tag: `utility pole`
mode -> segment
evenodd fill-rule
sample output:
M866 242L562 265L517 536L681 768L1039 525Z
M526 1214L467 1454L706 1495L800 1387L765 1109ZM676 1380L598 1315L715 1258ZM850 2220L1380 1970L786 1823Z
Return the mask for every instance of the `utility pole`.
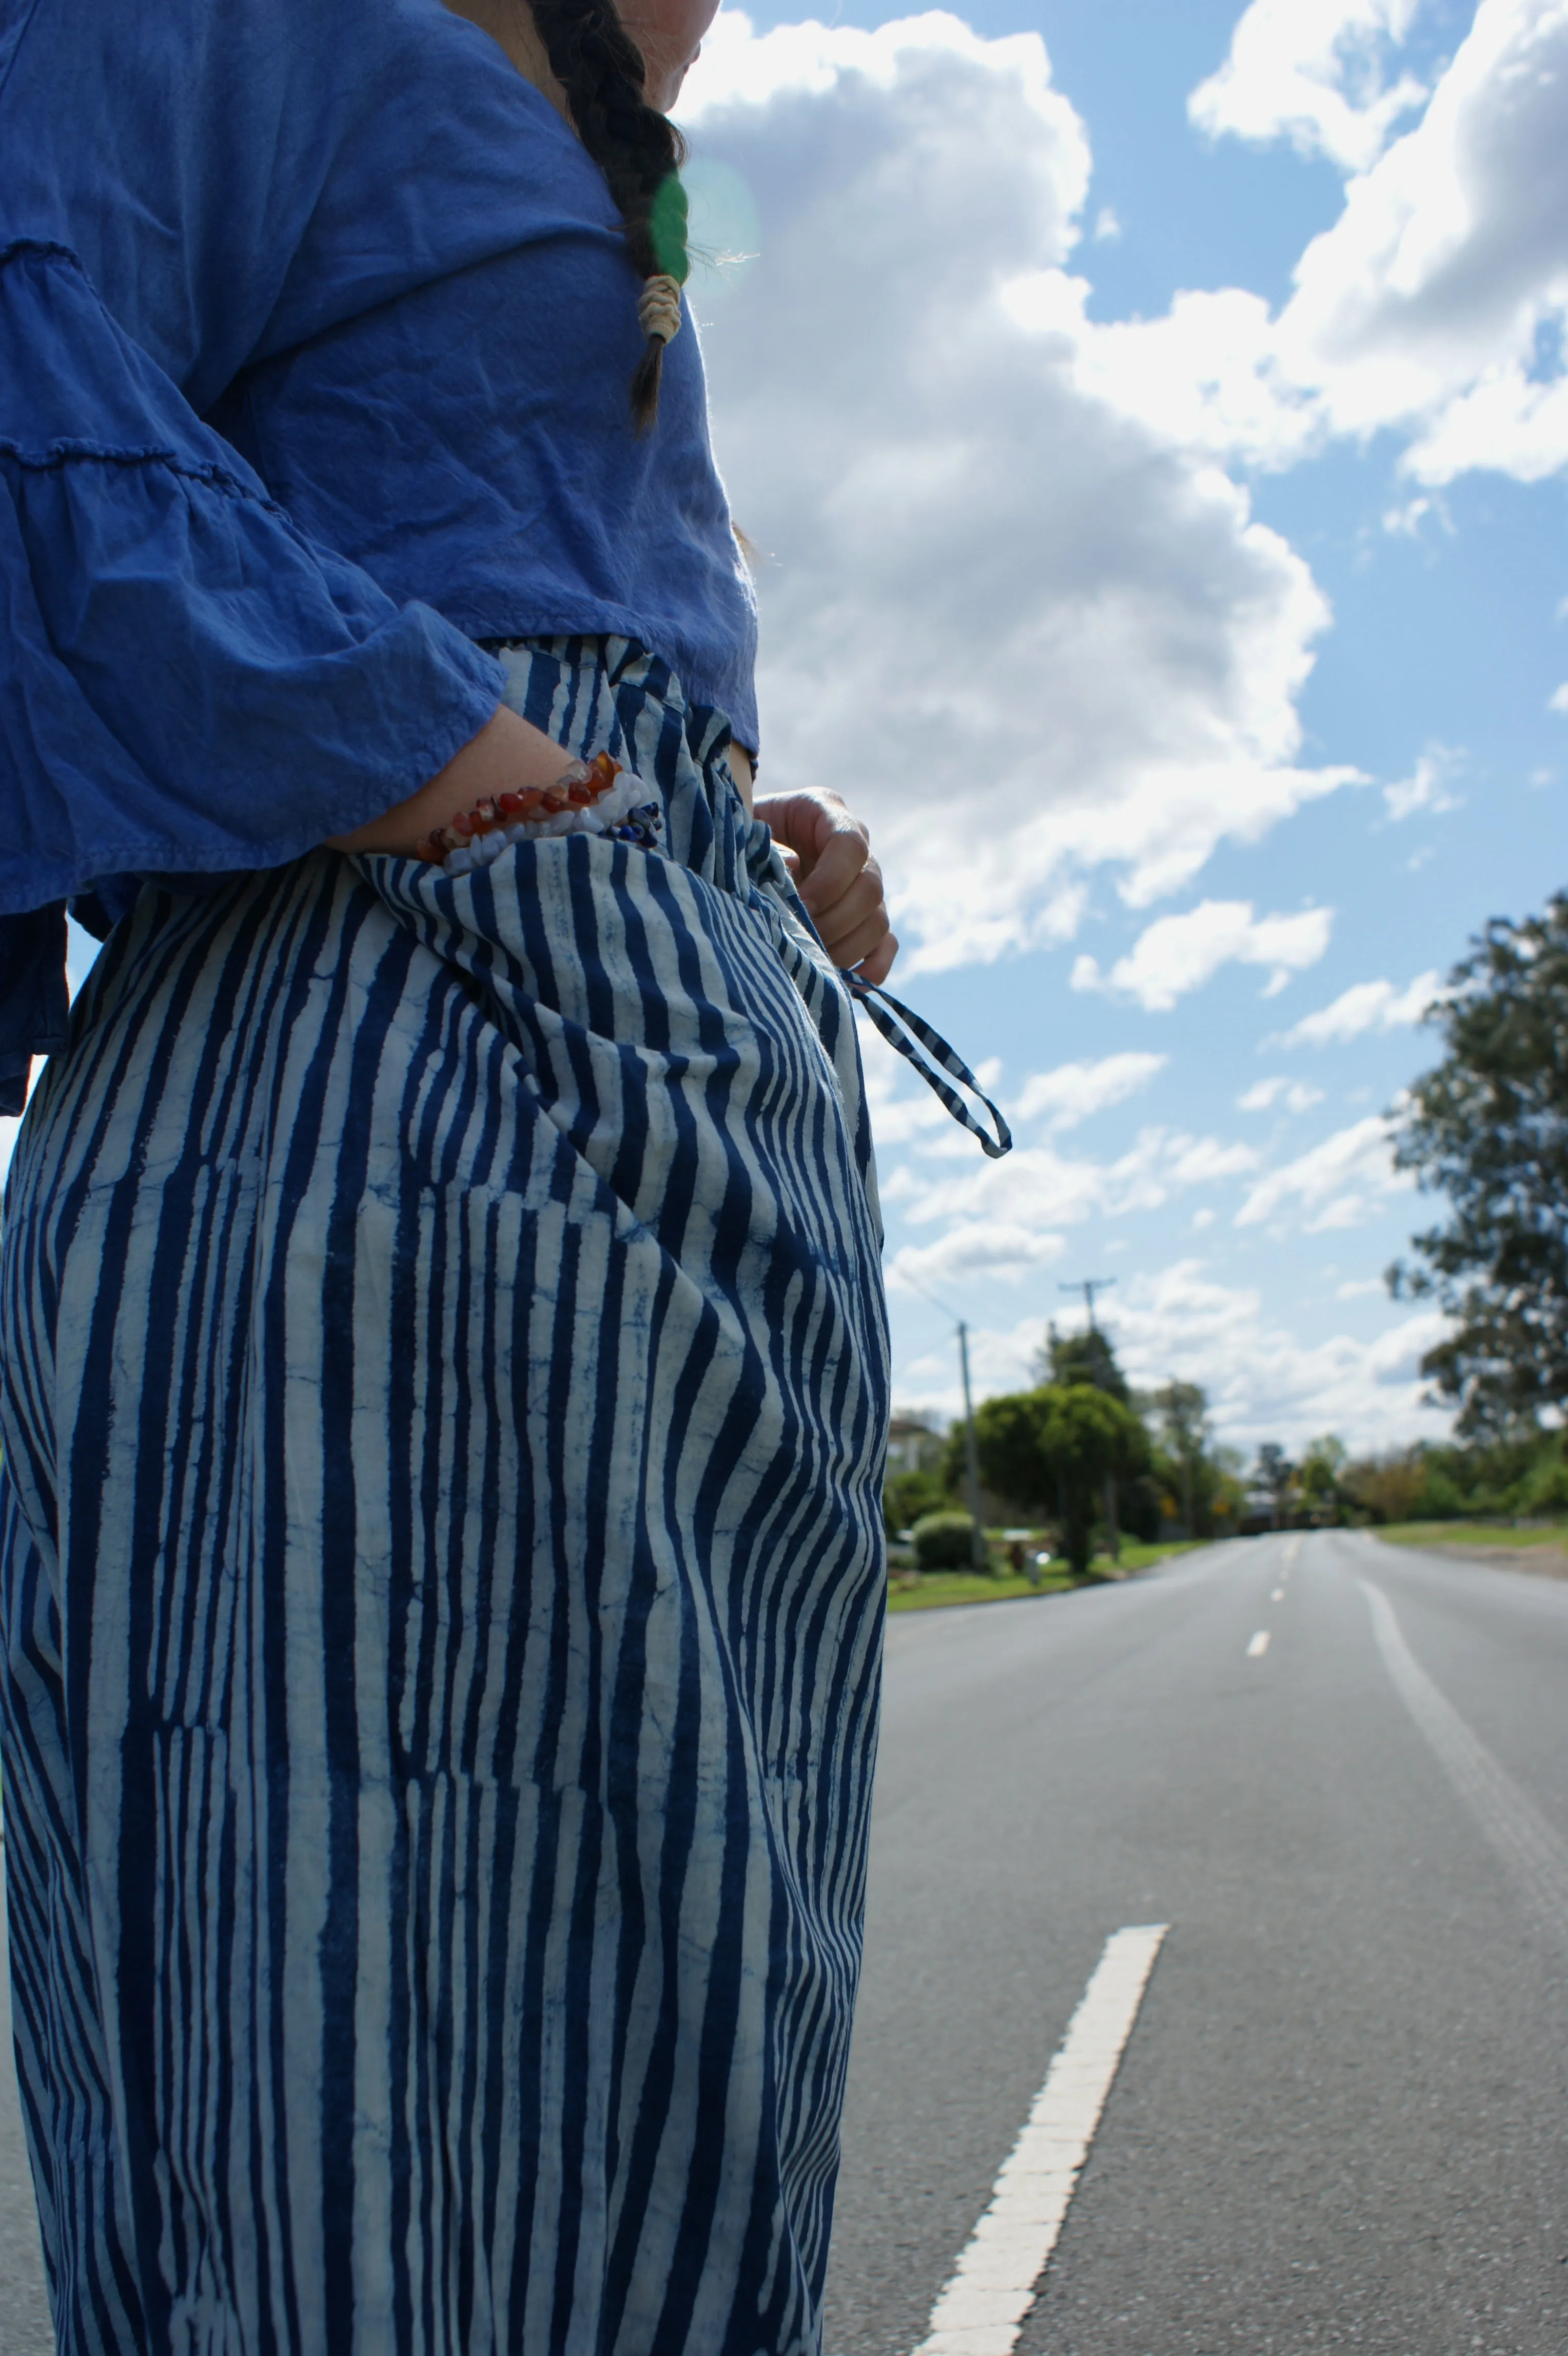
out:
M972 1559L976 1572L985 1569L985 1547L982 1519L977 1453L967 1343L967 1324L960 1319L957 1323L965 1416L965 1476L966 1500L972 1522Z
M1085 1303L1089 1333L1098 1338L1100 1332L1095 1317L1094 1303L1096 1293L1113 1286L1116 1280L1114 1277L1106 1279L1091 1279L1060 1283L1063 1291L1081 1291ZM1107 1526L1109 1550L1113 1562L1120 1564L1120 1541L1114 1475L1107 1475L1103 1489L1102 1508Z
M1116 1280L1114 1277L1107 1279L1090 1279L1060 1283L1059 1289L1065 1291L1075 1292L1081 1291L1085 1302L1089 1332L1097 1335L1099 1332L1094 1311L1094 1301L1096 1293L1113 1286Z
M946 1315L953 1318L959 1343L964 1408L965 1447L965 1501L972 1522L972 1561L976 1572L984 1572L987 1558L983 1526L977 1454L965 1321L958 1318L950 1306L908 1272L905 1279Z

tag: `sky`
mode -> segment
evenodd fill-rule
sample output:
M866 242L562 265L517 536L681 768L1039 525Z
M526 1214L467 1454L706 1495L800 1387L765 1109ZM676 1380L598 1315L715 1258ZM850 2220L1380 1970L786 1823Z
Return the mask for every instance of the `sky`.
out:
M1100 1312L1134 1382L1202 1382L1221 1438L1245 1449L1336 1430L1357 1453L1444 1433L1417 1371L1440 1326L1429 1307L1390 1300L1381 1272L1437 1213L1392 1173L1386 1116L1438 1046L1418 1018L1479 926L1537 908L1561 883L1568 775L1568 0L993 0L964 14L884 14L874 0L842 0L829 26L761 7L721 14L683 99L716 448L738 520L758 552L764 786L832 785L870 822L905 947L891 984L948 1034L1008 1109L1018 1147L993 1165L869 1031L898 1406L948 1417L960 1408L954 1319L966 1320L980 1396L1026 1384L1049 1317L1081 1323L1080 1280L1111 1279Z
M1080 1280L1114 1279L1099 1310L1134 1382L1201 1381L1222 1438L1245 1449L1336 1430L1357 1453L1444 1433L1418 1374L1440 1323L1382 1283L1413 1231L1442 1214L1391 1170L1387 1114L1440 1046L1419 1017L1482 924L1537 908L1563 879L1568 772L1568 0L993 0L964 14L897 15L846 0L829 26L760 8L721 15L684 97L716 445L738 519L759 552L763 786L832 785L869 820L905 948L891 980L982 1071L1013 1119L1017 1150L993 1165L870 1033L898 1405L950 1416L960 1408L954 1319L966 1320L980 1396L1026 1384L1048 1318L1081 1323Z

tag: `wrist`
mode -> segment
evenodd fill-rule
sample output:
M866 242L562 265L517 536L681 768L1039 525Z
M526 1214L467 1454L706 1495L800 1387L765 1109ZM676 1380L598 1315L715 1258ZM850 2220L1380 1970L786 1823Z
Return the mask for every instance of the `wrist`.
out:
M382 851L409 855L421 841L469 809L505 791L545 788L560 776L569 757L556 742L503 704L447 765L414 794L354 832L329 840L328 847L345 851Z

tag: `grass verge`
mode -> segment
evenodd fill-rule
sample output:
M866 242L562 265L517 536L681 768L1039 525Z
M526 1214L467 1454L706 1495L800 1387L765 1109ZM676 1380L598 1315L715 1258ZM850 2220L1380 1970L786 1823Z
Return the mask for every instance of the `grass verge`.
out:
M969 1572L895 1573L889 1584L888 1609L892 1612L922 1610L951 1605L979 1603L1069 1591L1079 1584L1066 1570L1053 1564L1041 1577L1040 1586L1032 1587L1026 1578L1008 1572L989 1575ZM1201 1541L1183 1541L1165 1544L1123 1544L1119 1573L1106 1556L1096 1556L1089 1584L1141 1570L1158 1561L1190 1550Z
M1444 1546L1528 1548L1543 1546L1562 1549L1568 1547L1568 1524L1560 1523L1531 1528L1519 1528L1509 1523L1466 1520L1417 1523L1377 1527L1372 1534L1389 1542L1428 1548Z

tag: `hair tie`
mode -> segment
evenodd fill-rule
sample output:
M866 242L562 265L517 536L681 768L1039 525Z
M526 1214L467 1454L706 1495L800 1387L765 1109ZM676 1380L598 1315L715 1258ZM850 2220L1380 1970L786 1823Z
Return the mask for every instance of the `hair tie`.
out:
M682 320L681 286L675 278L666 273L653 273L644 280L639 300L638 312L639 326L645 337L656 338L662 344L669 344L679 331Z

